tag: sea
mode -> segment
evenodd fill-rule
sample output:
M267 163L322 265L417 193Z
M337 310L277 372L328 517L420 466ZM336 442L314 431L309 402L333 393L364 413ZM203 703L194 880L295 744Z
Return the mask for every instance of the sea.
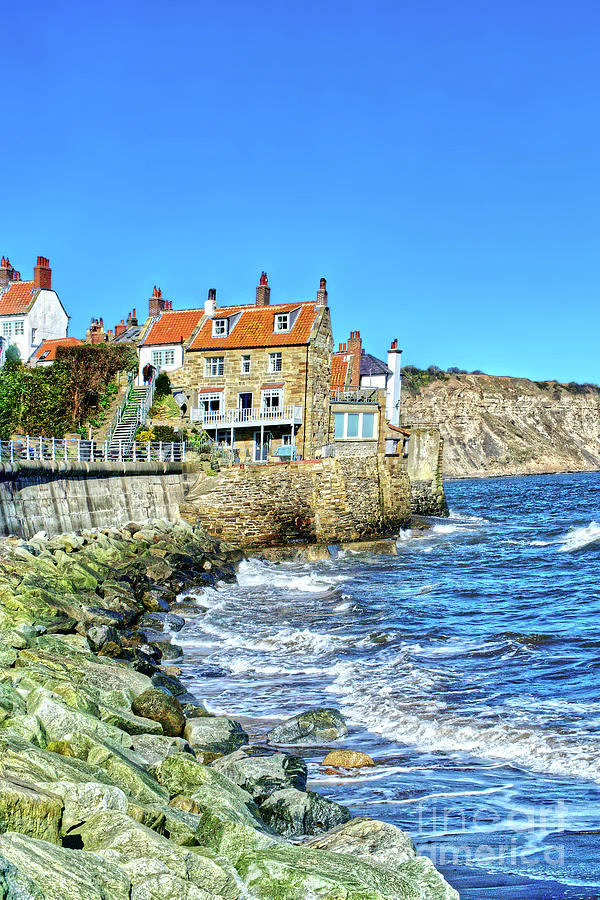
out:
M184 649L183 678L210 711L240 718L254 742L261 744L273 723L318 705L341 709L351 730L341 746L367 752L377 764L357 771L336 771L322 766L327 747L303 749L309 768L309 787L349 807L353 815L377 817L409 832L419 852L428 855L465 900L484 898L598 900L600 890L600 473L447 481L445 488L451 516L398 534L398 556L332 550L333 558L319 563L242 561L235 583L197 590L178 599L187 625L174 639Z

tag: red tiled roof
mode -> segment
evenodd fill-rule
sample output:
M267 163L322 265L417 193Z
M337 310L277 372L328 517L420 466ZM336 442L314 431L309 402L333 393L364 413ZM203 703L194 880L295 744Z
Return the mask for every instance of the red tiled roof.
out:
M39 291L35 289L33 281L17 281L11 283L7 290L0 294L0 315L8 315L23 314L28 311Z
M349 363L345 355L335 354L332 356L331 389L341 388L345 387L347 379Z
M151 326L147 335L141 345L174 344L179 343L182 338L186 342L191 336L204 313L203 309L192 309L179 311L171 310L162 312L159 319Z
M83 344L83 341L74 337L68 337L60 339L54 339L44 340L40 346L34 351L30 358L31 362L41 361L41 357L44 355L44 362L50 361L54 361L56 355L56 351L59 346L70 346Z
M232 329L229 335L212 337L212 319L207 320L202 326L188 349L192 350L263 347L308 344L316 313L316 306L314 301L281 304L258 307L252 305L217 308L214 318L226 318L241 312L241 317ZM274 320L275 314L295 311L299 309L299 313L290 331L274 333Z

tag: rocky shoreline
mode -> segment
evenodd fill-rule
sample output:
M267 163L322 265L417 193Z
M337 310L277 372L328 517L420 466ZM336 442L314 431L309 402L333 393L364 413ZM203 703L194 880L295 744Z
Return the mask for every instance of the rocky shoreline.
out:
M320 900L453 900L458 897L427 858L416 855L411 839L398 828L369 818L351 819L347 809L307 789L307 773L301 747L331 742L333 765L367 764L343 749L346 726L338 710L309 710L273 728L265 746L252 745L238 721L209 714L178 678L177 649L170 639L185 623L169 606L186 590L235 578L235 566L244 556L235 547L217 542L184 522L157 521L29 540L8 537L0 542L0 897L8 900Z

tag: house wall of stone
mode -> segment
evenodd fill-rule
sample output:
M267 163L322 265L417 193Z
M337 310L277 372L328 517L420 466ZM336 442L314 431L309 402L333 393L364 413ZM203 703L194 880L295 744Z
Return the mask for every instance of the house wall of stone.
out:
M329 442L331 373L333 341L329 308L325 307L317 311L309 346L308 365L306 413L304 429L305 441L305 458L321 457L322 448Z
M212 535L235 542L247 548L285 545L291 541L338 543L378 535L394 534L410 520L411 496L409 479L398 462L379 455L368 458L325 459L307 462L230 468L214 476L202 474L189 492L181 509L181 515L189 521L197 521Z

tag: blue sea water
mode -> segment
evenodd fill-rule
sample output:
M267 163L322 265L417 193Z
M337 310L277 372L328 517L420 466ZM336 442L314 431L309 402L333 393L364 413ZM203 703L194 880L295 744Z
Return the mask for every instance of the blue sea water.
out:
M200 591L182 604L187 623L177 640L185 647L184 678L212 710L243 717L252 738L260 742L273 722L315 705L339 706L352 728L344 746L366 751L377 761L374 767L344 774L323 768L324 748L307 752L311 787L349 806L354 814L380 817L409 831L421 853L427 853L467 900L473 873L484 875L492 886L511 874L536 881L536 898L600 897L600 743L600 473L448 482L449 520L433 520L431 529L400 533L397 556L348 552L322 563L245 561L240 568L237 584Z

